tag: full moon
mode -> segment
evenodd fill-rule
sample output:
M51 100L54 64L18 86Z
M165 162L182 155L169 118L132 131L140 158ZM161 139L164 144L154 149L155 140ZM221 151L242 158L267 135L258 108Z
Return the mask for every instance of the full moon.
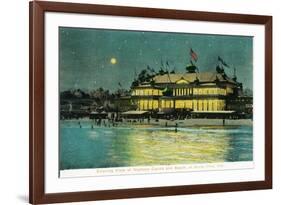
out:
M114 65L115 64L117 63L117 59L113 57L110 59L110 63Z

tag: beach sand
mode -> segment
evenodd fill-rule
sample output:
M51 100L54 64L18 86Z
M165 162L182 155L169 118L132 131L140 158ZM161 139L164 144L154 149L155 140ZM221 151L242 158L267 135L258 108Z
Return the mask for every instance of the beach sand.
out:
M240 126L244 125L251 126L253 125L253 121L250 119L225 119L223 124L223 119L201 119L197 118L195 119L176 120L172 120L158 119L160 120L153 119L149 119L151 120L144 119L140 121L139 120L125 119L124 118L122 122L115 122L115 126L129 126L127 127L138 125L145 125L165 127L175 127L177 123L177 127L201 126L223 126L221 125L230 126ZM93 121L94 123L94 120L87 118L82 118L80 119L63 120L66 121L74 121L83 123L84 122L89 122ZM112 124L112 123L107 120L103 119L102 122L101 126L106 126Z

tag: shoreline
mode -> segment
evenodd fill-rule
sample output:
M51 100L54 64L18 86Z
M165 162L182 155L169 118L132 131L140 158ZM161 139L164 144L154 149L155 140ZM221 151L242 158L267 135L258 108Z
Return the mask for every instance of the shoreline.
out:
M132 119L131 120L127 119L126 119L121 122L114 122L114 123L116 127L123 126L128 126L128 127L136 125L136 126L143 125L143 126L148 125L152 126L169 127L174 127L176 126L180 128L181 127L198 126L243 126L241 125L248 126L253 126L253 120L251 119L224 119L226 120L220 119L205 119L196 118L196 119L174 120L170 120L160 119L157 121L154 119L149 120L145 119L141 121ZM87 122L94 122L94 120L93 119L85 118L81 118L79 119L71 119L59 120L62 122L82 122L80 123ZM103 119L102 121L103 123L99 126L102 127L107 127L107 125L113 124L106 119Z

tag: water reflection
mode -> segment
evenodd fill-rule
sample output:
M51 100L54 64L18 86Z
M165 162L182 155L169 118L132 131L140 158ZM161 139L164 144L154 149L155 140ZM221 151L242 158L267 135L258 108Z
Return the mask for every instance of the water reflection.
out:
M177 132L172 128L153 127L148 125L129 127L94 127L92 130L90 122L83 122L83 129L77 127L77 123L72 121L65 121L61 123L60 138L60 169L93 168L110 167L133 166L166 165L181 164L223 162L232 161L252 161L252 127L248 126L229 126L225 127L219 126L196 126L185 128L178 128Z

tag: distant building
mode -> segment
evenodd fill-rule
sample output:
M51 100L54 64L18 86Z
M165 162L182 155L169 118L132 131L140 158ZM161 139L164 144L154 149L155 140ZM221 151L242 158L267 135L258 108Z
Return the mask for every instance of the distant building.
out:
M187 110L196 112L200 112L204 111L209 112L232 110L237 107L228 104L236 101L235 100L242 92L242 84L236 81L236 77L232 78L228 77L223 71L218 72L195 72L194 69L190 72L184 73L175 73L157 74L152 77L151 80L132 85L131 90L132 88L131 96L132 102L137 106L137 110L144 111L149 111L182 110Z
M253 111L253 97L251 96L247 96L243 95L241 96L231 97L227 99L227 109L230 110L234 110L238 113L245 115L252 115Z

